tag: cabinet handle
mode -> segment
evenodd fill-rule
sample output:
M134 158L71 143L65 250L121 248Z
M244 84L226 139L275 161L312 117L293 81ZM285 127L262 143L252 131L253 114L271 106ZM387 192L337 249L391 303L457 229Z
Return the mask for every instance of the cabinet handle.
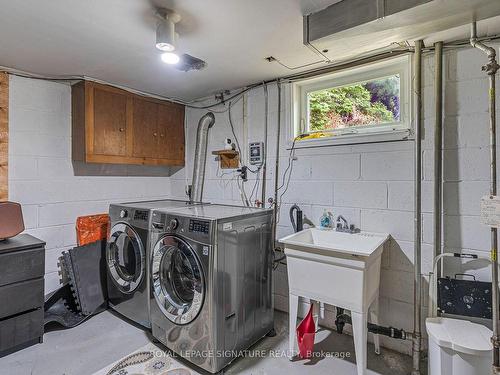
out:
M152 136L157 137L157 133L156 132L152 134L154 135Z
M159 136L163 138L163 137L166 135L162 134Z
M124 132L124 128L119 128L120 133L121 132Z

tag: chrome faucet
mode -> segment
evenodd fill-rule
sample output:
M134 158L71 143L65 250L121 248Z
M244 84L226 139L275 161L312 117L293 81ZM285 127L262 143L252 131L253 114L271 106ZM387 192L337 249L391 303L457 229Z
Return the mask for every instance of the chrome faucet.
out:
M349 227L349 225L346 219L341 215L340 214L337 218L336 230L339 231L346 231Z
M354 224L349 225L348 221L341 215L340 214L337 218L336 225L336 231L340 232L351 233L359 233L361 229L357 228L356 228Z

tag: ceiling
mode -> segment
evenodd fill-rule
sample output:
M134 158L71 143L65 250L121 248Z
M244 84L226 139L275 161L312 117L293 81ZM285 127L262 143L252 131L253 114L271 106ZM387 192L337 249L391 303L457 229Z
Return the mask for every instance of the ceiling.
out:
M20 1L0 0L0 65L32 73L53 76L72 75L85 76L149 93L188 101L215 93L223 89L233 89L264 80L286 75L292 72L275 62L266 62L265 57L272 55L291 67L318 61L319 57L302 43L302 16L322 9L341 0L111 0L24 0ZM161 61L159 52L155 48L155 6L172 8L183 17L177 28L180 35L179 50L205 60L209 66L201 71L181 72ZM467 35L468 27L453 30L456 35ZM348 51L352 56L359 52L349 47Z
M0 0L0 65L42 75L82 75L158 95L188 100L205 96L221 90L234 88L283 75L291 72L275 63L269 63L263 58L272 55L292 66L316 61L318 57L302 44L302 15L324 8L338 0L147 0L52 0L48 1L32 0ZM180 33L179 50L205 60L209 66L201 71L182 72L161 62L160 54L155 48L155 28L154 5L175 9L183 17L176 30Z

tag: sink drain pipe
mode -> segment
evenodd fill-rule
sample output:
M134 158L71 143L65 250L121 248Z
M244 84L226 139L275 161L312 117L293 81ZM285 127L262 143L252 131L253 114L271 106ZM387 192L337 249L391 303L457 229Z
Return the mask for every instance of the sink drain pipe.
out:
M414 171L415 175L414 180L414 274L414 326L412 340L413 375L420 375L421 340L421 307L422 303L421 282L421 232L422 228L421 209L421 188L422 162L421 139L422 117L422 57L423 41L418 39L415 43L414 70L414 91L416 107L415 120L415 141L414 154L415 162Z
M393 327L387 327L371 323L368 323L368 332L375 334L383 335L389 337L396 339L406 340L411 338L411 334L402 329L398 329ZM345 324L352 324L351 316L342 312L339 316L338 314L335 322L337 329L338 333L342 334L343 330Z
M471 24L471 35L470 44L474 47L484 52L487 56L489 61L482 69L489 77L489 90L490 134L490 196L496 196L497 191L496 154L496 102L495 97L496 93L495 86L495 76L500 67L496 59L496 50L484 44L477 39L477 30L476 21ZM491 227L491 250L490 254L492 269L492 315L493 335L491 339L493 347L493 360L492 369L494 374L500 374L500 353L499 330L499 317L498 312L499 294L498 275L497 228Z

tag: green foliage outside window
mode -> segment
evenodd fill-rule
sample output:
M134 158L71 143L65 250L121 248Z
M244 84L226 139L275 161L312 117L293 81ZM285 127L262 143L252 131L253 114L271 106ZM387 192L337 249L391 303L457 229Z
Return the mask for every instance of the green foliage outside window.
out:
M400 107L399 96L400 84L399 75L353 85L328 89L308 93L309 111L309 131L315 131L339 129L348 127L373 125L400 121Z

